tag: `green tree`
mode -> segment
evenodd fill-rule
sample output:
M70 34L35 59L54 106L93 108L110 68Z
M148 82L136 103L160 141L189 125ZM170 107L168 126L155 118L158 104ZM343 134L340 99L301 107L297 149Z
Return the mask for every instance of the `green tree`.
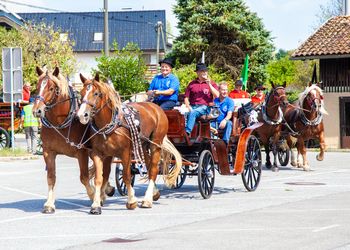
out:
M261 19L254 13L250 12L243 0L234 0L230 1L224 0L178 0L174 12L179 20L178 27L180 34L174 42L172 55L180 59L180 63L187 64L199 61L204 50L207 64L212 64L226 72L234 79L239 78L246 53L250 55L249 74L250 81L257 82L261 82L265 80L267 76L265 70L265 66L271 58L273 47L271 40L270 33L265 29Z
M98 71L100 72L100 76L105 82L109 78L113 83L116 90L118 90L121 95L128 95L144 91L147 89L145 78L146 65L142 57L142 53L136 44L128 43L123 49L118 49L118 45L115 41L113 44L114 50L113 54L108 57L104 54L100 57L96 58Z
M277 84L281 84L286 82L290 89L300 90L304 88L308 84L311 79L312 75L313 66L316 62L308 60L306 61L294 60L290 60L290 56L294 51L289 51L285 53L278 53L275 55L275 59L270 61L266 68L268 75L268 81L266 81L270 83L272 82ZM284 56L281 55L284 54Z
M75 71L76 66L72 46L75 43L68 38L65 42L60 39L60 31L55 31L53 27L42 23L34 25L28 24L17 30L11 29L10 31L0 26L0 47L22 47L23 69L23 80L29 82L33 85L35 85L37 81L37 75L35 70L36 66L41 66L46 64L48 68L54 68L55 65L59 66L63 73L69 75Z

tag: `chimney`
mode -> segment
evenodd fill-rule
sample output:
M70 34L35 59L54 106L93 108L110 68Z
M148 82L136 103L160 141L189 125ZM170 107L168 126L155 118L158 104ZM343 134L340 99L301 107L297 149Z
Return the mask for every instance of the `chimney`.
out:
M349 16L350 14L350 0L344 0L344 12L345 16Z

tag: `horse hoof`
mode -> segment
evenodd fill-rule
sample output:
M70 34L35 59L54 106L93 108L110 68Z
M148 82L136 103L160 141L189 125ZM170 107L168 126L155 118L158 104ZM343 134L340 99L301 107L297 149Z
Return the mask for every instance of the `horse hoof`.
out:
M278 172L279 170L279 168L275 166L274 168L273 166L272 170L271 168L272 172Z
M271 163L266 163L265 166L267 169L271 169L272 165Z
M310 171L310 167L303 167L303 170L307 172Z
M153 201L157 201L160 197L160 193L158 189L157 191L153 196Z
M152 202L148 201L142 201L141 206L141 208L152 208Z
M114 196L115 192L115 187L111 186L108 186L105 191L106 195L110 197Z
M135 203L127 203L126 206L128 210L134 210L137 206L137 202L133 202Z
M319 157L321 156L317 155L316 158L318 161L323 161L324 157Z
M91 214L96 215L100 215L102 212L101 207L94 207L96 208L91 208L90 213Z
M291 162L291 166L296 167L297 167L297 163L295 162Z
M42 211L42 213L47 214L51 214L55 213L55 208L47 206L45 206Z

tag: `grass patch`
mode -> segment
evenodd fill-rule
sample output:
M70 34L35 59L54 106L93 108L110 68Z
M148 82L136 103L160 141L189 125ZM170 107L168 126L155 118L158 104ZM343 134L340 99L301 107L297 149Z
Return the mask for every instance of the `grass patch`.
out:
M27 151L25 149L19 148L15 148L14 150L11 148L2 148L4 149L0 149L0 157L11 157L24 156L28 155Z

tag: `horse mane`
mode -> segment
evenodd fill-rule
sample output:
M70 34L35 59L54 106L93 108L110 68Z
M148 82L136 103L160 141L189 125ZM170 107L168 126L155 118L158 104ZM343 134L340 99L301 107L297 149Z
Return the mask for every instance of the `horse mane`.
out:
M105 95L108 101L108 99L109 99L111 103L111 107L114 111L114 109L119 109L120 111L121 105L121 101L119 93L112 87L109 84L101 82L94 80L94 84L96 84L99 89L100 89L101 93Z
M306 96L311 92L309 91L315 90L319 92L321 97L321 105L320 112L323 114L328 114L324 106L323 94L323 90L316 84L312 84L311 86L306 87L306 88L299 96L298 101L301 108L303 103Z

